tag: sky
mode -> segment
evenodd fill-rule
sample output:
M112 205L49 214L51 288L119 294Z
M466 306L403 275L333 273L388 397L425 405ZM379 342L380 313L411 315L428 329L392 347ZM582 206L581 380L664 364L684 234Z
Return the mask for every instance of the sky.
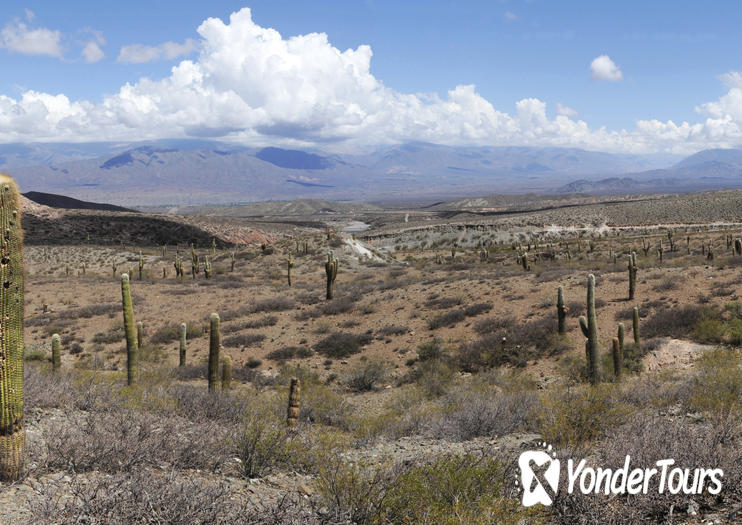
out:
M122 141L193 137L228 141L248 145L274 145L351 152L385 144L425 141L443 144L493 146L513 145L570 147L625 153L691 153L713 147L742 147L742 9L737 2L492 0L448 2L440 1L335 0L310 2L300 0L208 1L54 2L6 0L0 4L0 143Z

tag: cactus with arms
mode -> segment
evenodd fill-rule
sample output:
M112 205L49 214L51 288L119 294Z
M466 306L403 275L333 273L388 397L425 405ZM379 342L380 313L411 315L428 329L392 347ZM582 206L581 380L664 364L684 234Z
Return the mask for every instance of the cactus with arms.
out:
M328 254L328 260L325 264L326 275L327 279L326 297L327 301L332 299L334 295L334 283L337 275L338 267L338 259L335 258L331 250Z
M591 273L588 277L587 292L587 319L584 315L579 318L579 323L583 333L586 338L586 356L587 360L589 377L592 384L596 386L599 382L598 355L598 334L594 300L595 290L595 278Z
M3 285L0 289L0 307L2 314L0 325L2 336L0 340L0 481L14 481L22 475L25 443L25 432L23 416L24 393L23 388L23 276L22 235L20 211L20 196L13 180L6 175L0 175L0 224L3 234L0 243L0 275Z
M636 253L632 251L629 257L628 267L629 275L629 300L633 300L635 295L636 283L636 279L638 268L636 264Z

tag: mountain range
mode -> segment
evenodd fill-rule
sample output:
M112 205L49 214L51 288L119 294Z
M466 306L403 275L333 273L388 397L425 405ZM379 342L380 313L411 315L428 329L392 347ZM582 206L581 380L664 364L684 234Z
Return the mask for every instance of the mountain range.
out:
M269 147L253 148L202 140L164 140L145 143L21 144L0 145L0 169L15 177L22 190L64 194L80 200L112 203L125 206L228 204L278 200L313 199L368 201L444 200L495 193L628 193L679 191L714 188L742 187L742 149L705 150L685 158L671 155L633 155L596 152L572 148L534 147L457 147L418 142L382 147L364 154L334 154Z

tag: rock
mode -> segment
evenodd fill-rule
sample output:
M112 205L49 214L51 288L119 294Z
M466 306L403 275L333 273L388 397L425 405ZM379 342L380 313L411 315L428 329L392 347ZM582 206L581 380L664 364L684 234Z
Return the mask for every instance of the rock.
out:
M691 500L688 505L687 512L688 516L694 516L698 515L699 507L699 506L695 501Z

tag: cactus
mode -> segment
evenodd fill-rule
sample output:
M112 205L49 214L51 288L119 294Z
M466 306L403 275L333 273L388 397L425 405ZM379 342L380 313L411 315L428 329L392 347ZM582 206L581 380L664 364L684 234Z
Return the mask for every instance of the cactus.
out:
M186 366L186 343L187 327L186 323L181 323L180 328L180 337L179 360L179 366L182 367Z
M289 253L287 264L287 274L288 286L290 287L292 286L291 275L291 271L294 266L294 264L291 253Z
M566 333L566 316L569 310L564 302L564 298L563 287L559 285L558 290L557 306L558 322L558 333L562 335Z
M112 261L112 268L113 276L115 279L117 272L117 265L115 261L116 260Z
M598 356L598 336L594 297L595 291L595 278L591 273L588 277L587 290L587 319L584 315L579 318L579 322L583 333L586 338L586 355L590 380L593 385L597 385L599 381Z
M657 253L660 263L664 262L663 261L663 255L664 251L662 243L662 242L660 239L657 251Z
M667 232L667 235L670 247L670 252L671 252L675 251L675 247L674 238L673 232L671 230Z
M0 303L3 313L0 325L2 336L0 340L0 480L11 481L19 478L22 473L25 442L25 433L23 417L23 304L23 278L22 235L20 211L20 197L14 181L6 175L0 175L0 183L2 187L0 194L0 223L3 233L0 243L0 274L3 284L0 294Z
M231 386L232 376L232 366L230 357L227 354L223 359L221 385L222 391L226 391L230 390Z
M216 242L215 238L212 238L212 256L215 256L216 254Z
M635 295L636 284L636 280L637 272L638 268L636 264L636 253L632 251L629 257L628 267L629 275L629 300L633 300Z
M618 326L617 338L619 342L619 347L621 352L623 353L624 345L625 330L625 326L624 323L619 323Z
M742 255L742 241L738 238L734 240L734 254L737 255Z
M137 342L137 346L140 352L143 346L143 322L140 321L136 323Z
M210 317L210 340L208 364L208 387L209 391L214 391L217 387L219 376L218 372L220 345L220 331L219 327L220 321L218 313L212 313Z
M707 255L707 260L712 261L714 260L714 256L712 244L710 243L709 242L706 257Z
M642 249L646 258L647 254L648 256L648 252L651 247L651 242L648 242L644 236L642 239Z
M233 251L231 252L230 253L230 272L234 272L235 264L235 252Z
M124 273L121 277L123 318L126 337L127 355L127 384L131 386L136 384L138 380L138 357L137 334L134 321L129 278L128 274Z
M326 300L332 300L334 293L334 283L337 275L338 267L338 259L334 258L333 252L331 250L328 254L328 260L325 265L327 281Z
M54 333L52 337L52 371L58 371L61 367L61 345L60 338L59 334Z
M139 281L140 280L142 280L143 276L144 261L143 256L141 250L139 253L138 268Z
M210 278L211 274L211 264L207 256L205 257L204 268L204 273L206 279Z
M639 316L638 307L633 307L633 332L634 342L637 352L640 348L640 331Z
M612 339L612 350L614 371L614 375L616 380L620 380L623 366L623 353L620 345L618 337Z
M296 378L291 378L289 396L287 414L287 426L290 427L296 426L298 422L300 399L300 380Z

